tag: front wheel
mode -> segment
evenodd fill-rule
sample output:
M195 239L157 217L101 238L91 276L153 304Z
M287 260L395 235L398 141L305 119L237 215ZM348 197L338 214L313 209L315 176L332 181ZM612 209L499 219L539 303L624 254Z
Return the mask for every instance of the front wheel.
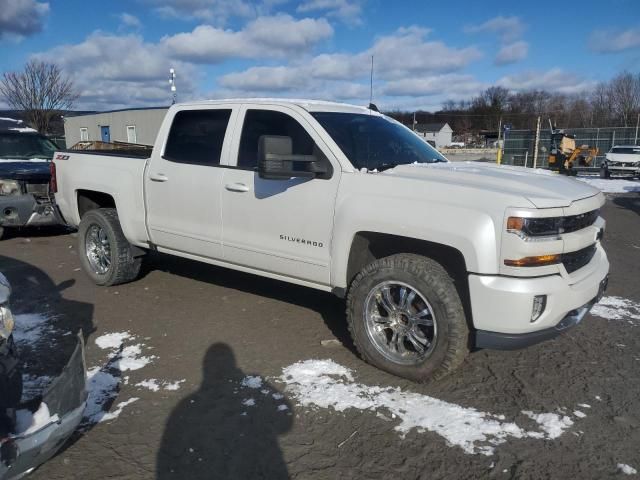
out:
M96 284L106 286L121 284L134 280L138 275L141 264L141 258L134 256L132 247L124 235L121 228L116 210L111 208L102 208L87 212L82 218L78 232L78 249L83 269Z
M377 260L366 266L355 278L350 288L347 303L347 318L354 343L364 360L390 373L419 382L438 379L460 366L468 353L469 332L462 304L452 280L440 264L429 258L412 254L397 254Z
M607 179L611 178L610 177L610 173L608 169L609 168L603 167L600 170L600 178Z

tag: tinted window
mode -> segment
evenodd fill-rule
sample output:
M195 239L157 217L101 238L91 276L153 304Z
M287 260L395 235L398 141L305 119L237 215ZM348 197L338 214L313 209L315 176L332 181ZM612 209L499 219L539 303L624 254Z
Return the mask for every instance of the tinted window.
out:
M0 158L5 159L10 159L27 160L36 158L51 159L56 149L56 145L46 138L38 134L28 133L19 133L0 133Z
M446 162L447 160L436 150L410 130L389 118L377 115L325 112L316 112L312 114L329 134L352 164L357 168L377 169L381 170L403 164Z
M195 110L178 112L174 118L167 142L164 155L166 159L176 162L203 165L216 165L220 163L222 147L231 112L231 110Z
M263 110L248 110L245 116L241 139L237 166L247 168L256 168L258 163L258 143L261 136L266 135L287 136L292 138L292 154L307 155L314 154L315 142L302 126L290 116L280 112Z

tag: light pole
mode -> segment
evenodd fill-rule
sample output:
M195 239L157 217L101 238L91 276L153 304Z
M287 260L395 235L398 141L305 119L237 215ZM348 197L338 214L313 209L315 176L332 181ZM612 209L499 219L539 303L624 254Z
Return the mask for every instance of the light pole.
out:
M169 73L170 73L169 78L170 89L172 93L172 104L176 104L177 95L176 90L175 79L176 77L174 68L170 68Z

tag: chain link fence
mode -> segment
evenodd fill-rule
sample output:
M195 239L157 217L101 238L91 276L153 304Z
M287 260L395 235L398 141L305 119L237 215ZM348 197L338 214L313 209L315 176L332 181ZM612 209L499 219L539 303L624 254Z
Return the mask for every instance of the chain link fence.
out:
M592 166L598 167L604 159L607 152L615 145L637 145L640 138L639 133L636 127L612 127L608 128L593 128L565 129L565 133L575 136L576 146L587 145L597 147L599 152ZM502 164L511 165L533 167L536 135L536 131L526 130L512 130L507 133L504 142L504 153L502 159ZM538 148L537 167L547 167L548 159L551 141L551 133L548 129L541 129Z

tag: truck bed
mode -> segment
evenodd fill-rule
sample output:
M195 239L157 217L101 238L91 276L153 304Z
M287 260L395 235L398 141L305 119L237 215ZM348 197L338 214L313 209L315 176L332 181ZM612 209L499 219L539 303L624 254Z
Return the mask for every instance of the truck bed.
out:
M120 153L84 152L68 150L56 152L54 156L58 189L56 201L61 214L67 224L77 227L81 218L78 202L79 194L93 191L109 195L119 203L126 203L127 208L118 208L121 223L124 233L131 242L138 245L146 245L148 240L145 224L144 190L143 179L148 157L125 155Z

